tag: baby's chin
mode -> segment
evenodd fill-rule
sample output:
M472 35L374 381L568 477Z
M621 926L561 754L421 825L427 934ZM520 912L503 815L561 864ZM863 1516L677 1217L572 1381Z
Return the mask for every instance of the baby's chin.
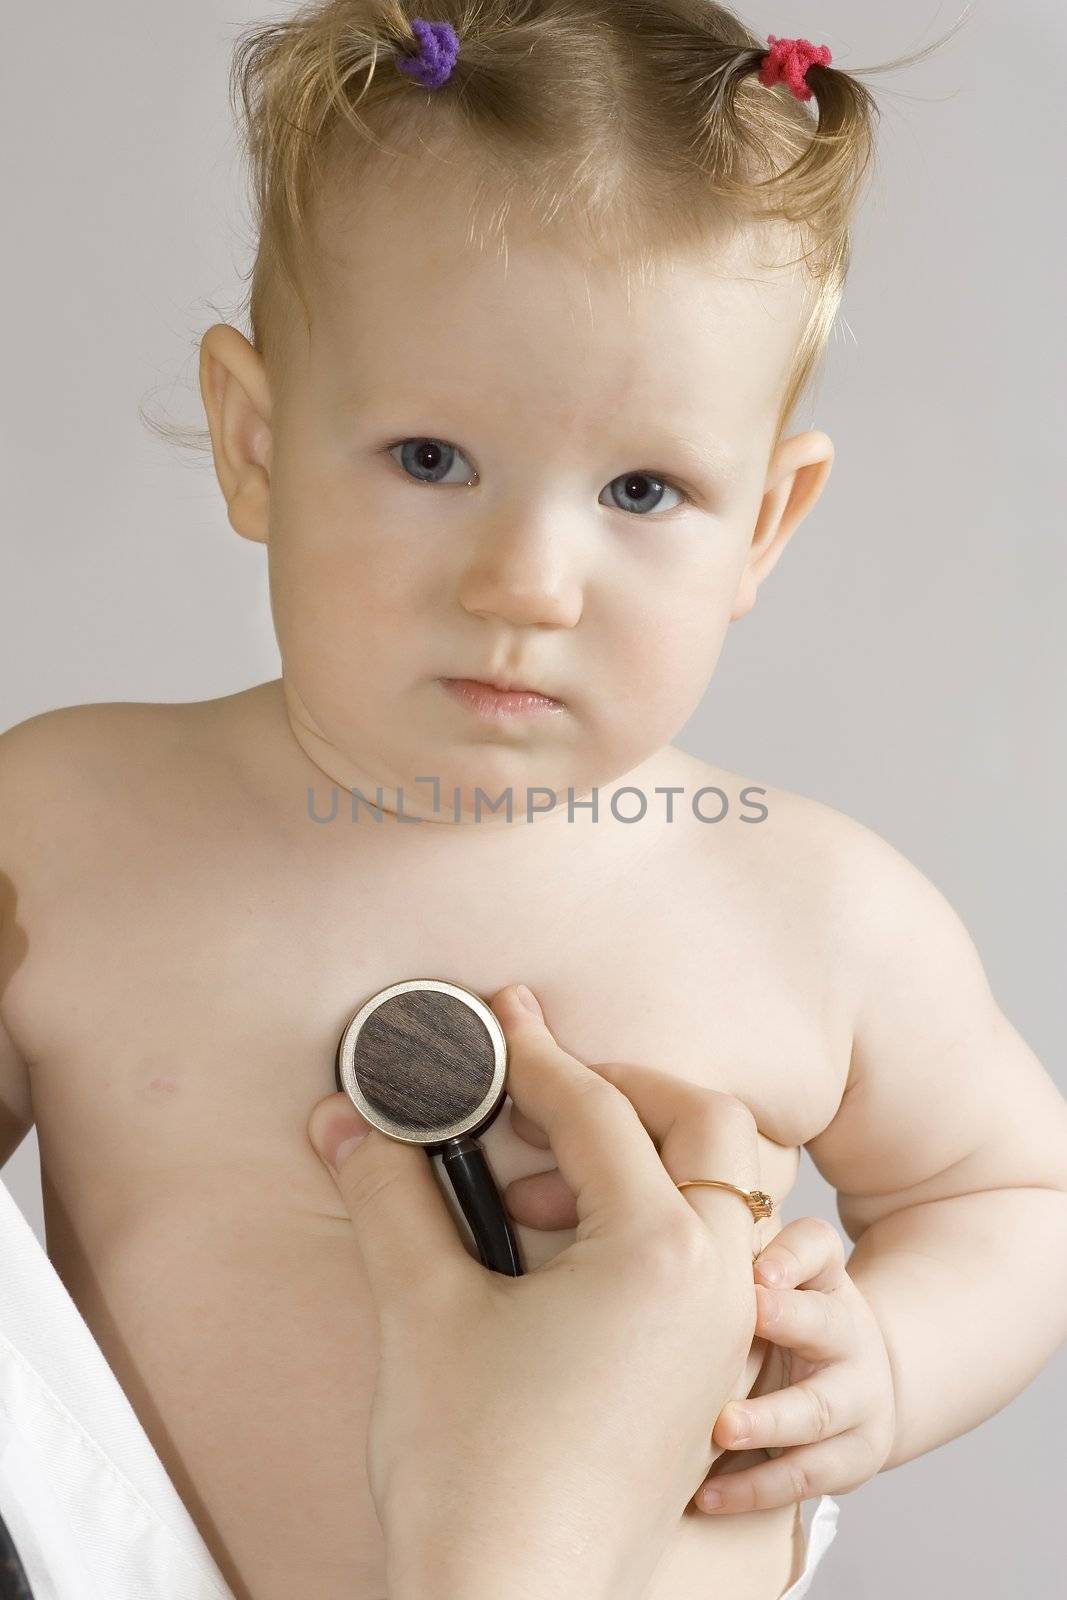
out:
M628 780L650 752L640 747L635 727L591 728L585 719L567 710L526 717L479 720L450 705L398 707L394 717L347 717L344 707L331 703L310 708L288 687L290 721L298 741L317 766L342 787L359 789L363 804L377 807L379 786L385 810L422 821L496 827L539 824L582 826L601 819L609 807L613 787Z

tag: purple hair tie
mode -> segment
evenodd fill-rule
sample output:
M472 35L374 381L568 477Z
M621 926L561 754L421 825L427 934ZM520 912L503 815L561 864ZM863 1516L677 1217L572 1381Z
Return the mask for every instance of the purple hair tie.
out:
M444 84L452 72L459 54L459 39L449 22L430 22L420 18L412 18L411 27L419 41L419 53L413 57L398 55L396 62L398 70L410 76L423 87L435 89Z

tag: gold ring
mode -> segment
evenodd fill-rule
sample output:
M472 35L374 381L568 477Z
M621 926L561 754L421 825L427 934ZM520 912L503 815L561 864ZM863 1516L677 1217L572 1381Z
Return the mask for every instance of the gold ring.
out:
M744 1200L755 1220L769 1217L773 1213L774 1205L772 1198L765 1192L757 1189L747 1191L735 1185L719 1180L686 1180L675 1184L679 1190L694 1186L718 1187L733 1192ZM759 1257L761 1251L754 1251L752 1257L753 1264Z

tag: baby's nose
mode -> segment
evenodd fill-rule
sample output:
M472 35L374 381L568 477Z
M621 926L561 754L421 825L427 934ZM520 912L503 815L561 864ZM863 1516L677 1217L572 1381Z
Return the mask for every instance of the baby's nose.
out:
M558 536L542 528L525 525L516 528L509 537L495 532L479 545L459 584L459 602L473 614L497 616L516 626L575 627L582 610L582 584L571 554Z

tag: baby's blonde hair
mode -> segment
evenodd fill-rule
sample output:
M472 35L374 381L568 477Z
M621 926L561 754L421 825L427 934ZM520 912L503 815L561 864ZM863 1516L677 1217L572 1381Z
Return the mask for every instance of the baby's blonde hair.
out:
M656 259L745 225L792 224L803 247L798 258L810 275L808 307L780 404L776 443L824 354L843 293L851 254L850 225L873 153L877 106L859 78L919 61L944 42L881 66L849 72L816 64L806 76L814 98L800 101L785 84L764 88L756 75L768 46L726 7L709 0L397 0L314 0L280 21L247 27L235 46L229 86L251 166L256 247L246 300L251 342L277 377L285 366L287 320L295 297L311 330L306 268L314 261L314 219L318 202L330 192L358 197L360 180L379 162L460 158L479 195L494 201L488 228L506 250L504 220L515 196L543 230L563 222L594 247L631 259L649 276ZM459 60L447 82L431 91L396 69L395 56L418 53L411 17L451 24L460 40ZM144 417L157 432L198 446L209 442L206 432L162 426Z

